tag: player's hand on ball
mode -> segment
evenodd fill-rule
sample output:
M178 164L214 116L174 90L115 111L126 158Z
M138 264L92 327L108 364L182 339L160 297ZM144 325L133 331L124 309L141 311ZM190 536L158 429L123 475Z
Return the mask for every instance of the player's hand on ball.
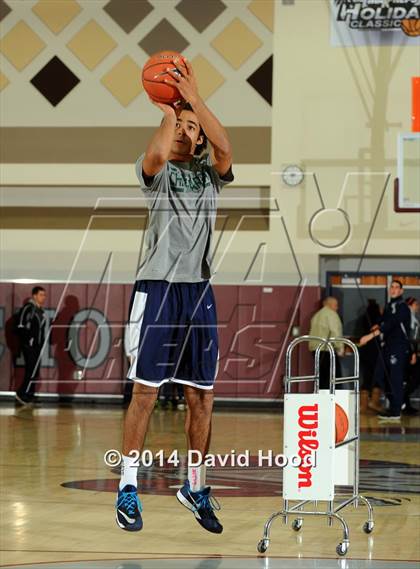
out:
M178 71L171 70L169 67L166 72L171 76L172 79L165 79L165 83L176 87L183 98L188 104L194 105L199 98L198 88L192 66L187 59L183 59L186 71L179 65L179 58L175 57L172 61Z
M182 107L182 106L181 102L176 102L173 106L168 104L158 102L149 97L149 100L162 111L165 115L177 117Z

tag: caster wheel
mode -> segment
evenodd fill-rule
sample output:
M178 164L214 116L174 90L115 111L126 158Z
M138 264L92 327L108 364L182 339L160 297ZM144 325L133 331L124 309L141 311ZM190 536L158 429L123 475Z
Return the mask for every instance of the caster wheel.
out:
M295 519L292 523L291 527L292 527L293 530L297 532L302 528L303 522L301 519Z
M269 542L267 539L263 539L261 540L260 540L257 546L257 549L259 553L263 553L266 552L267 548L268 548Z
M373 530L374 526L374 522L372 520L371 522L367 521L363 526L363 530L366 534L370 534Z
M336 548L336 551L339 556L345 556L348 550L348 544L342 542L338 544Z

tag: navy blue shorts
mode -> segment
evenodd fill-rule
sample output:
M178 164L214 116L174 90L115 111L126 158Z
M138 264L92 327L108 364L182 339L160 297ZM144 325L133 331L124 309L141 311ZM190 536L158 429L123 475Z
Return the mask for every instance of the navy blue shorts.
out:
M217 372L218 350L217 319L215 300L212 288L208 281L193 283L170 283L166 281L140 280L135 283L130 301L129 314L125 339L125 351L130 360L128 378L146 385L157 387L168 381L189 385L203 389L212 389Z

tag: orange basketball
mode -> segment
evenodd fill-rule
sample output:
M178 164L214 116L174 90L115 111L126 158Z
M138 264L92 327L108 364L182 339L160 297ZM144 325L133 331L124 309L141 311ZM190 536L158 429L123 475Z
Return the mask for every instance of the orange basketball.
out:
M401 28L406 35L413 37L419 36L420 34L420 20L418 19L406 19L401 21Z
M167 71L168 68L177 71L177 69L173 62L174 57L179 57L178 67L186 71L185 64L182 55L175 51L163 51L153 55L145 64L142 71L142 83L145 90L154 101L166 104L172 104L182 98L177 88L171 85L164 83L165 79L173 79Z
M348 417L346 413L342 407L336 403L335 406L335 442L338 443L342 442L345 438L348 432L349 426L349 422Z

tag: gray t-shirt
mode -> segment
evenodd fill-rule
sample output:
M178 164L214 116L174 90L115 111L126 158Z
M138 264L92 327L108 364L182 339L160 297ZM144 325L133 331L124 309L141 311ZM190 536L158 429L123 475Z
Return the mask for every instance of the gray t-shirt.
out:
M138 270L137 279L164 280L171 282L199 282L211 278L211 239L215 223L217 206L216 201L217 193L234 178L230 170L222 179L211 163L210 155L206 154L200 158L196 157L190 162L167 161L162 170L153 177L153 181L144 180L142 166L145 154L142 154L136 163L136 172L142 190L147 198L149 213L149 221L145 239L146 248L145 259Z

